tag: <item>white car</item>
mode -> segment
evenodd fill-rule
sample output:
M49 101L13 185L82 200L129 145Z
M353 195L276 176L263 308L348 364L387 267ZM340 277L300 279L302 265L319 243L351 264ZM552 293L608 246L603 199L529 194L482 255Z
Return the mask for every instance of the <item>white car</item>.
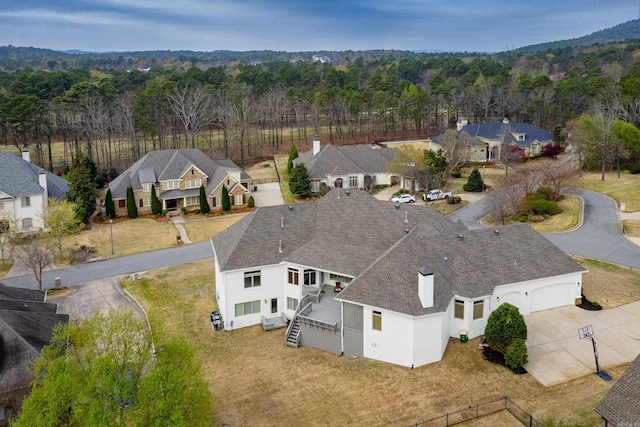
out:
M433 189L428 191L428 192L423 194L422 198L426 201L433 201L446 198L451 196L453 194L449 191L443 191L439 189Z
M408 194L402 194L400 195L392 198L391 200L392 202L403 203L411 203L415 202L415 196Z

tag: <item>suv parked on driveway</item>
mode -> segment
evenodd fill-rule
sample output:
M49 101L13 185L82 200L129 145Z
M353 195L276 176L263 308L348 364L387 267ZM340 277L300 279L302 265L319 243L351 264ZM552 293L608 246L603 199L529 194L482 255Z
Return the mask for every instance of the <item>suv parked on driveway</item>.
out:
M446 198L451 196L453 194L449 191L443 191L439 189L433 189L428 191L428 192L423 194L422 199L425 201L433 201Z

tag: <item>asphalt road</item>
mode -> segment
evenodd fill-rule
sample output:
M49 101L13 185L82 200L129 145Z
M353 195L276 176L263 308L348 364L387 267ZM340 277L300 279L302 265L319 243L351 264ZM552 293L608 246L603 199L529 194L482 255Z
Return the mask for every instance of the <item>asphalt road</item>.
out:
M213 253L210 241L193 244L178 247L109 259L86 264L51 270L43 272L43 288L49 288L54 287L55 278L60 276L62 285L70 287L82 283L164 267L210 258L213 263ZM32 274L0 279L1 283L10 286L37 289L39 285Z
M583 224L575 231L560 233L541 233L550 241L567 253L636 268L640 268L640 248L625 238L619 228L619 222L616 202L608 196L592 191L580 189L571 191L584 199L584 207ZM489 213L489 206L485 199L458 210L448 217L454 221L459 220L471 229L482 228L477 224L478 220Z

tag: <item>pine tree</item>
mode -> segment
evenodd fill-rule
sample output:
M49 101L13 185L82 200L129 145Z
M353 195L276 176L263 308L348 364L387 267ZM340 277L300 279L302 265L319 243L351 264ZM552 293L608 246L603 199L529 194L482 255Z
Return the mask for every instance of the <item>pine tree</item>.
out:
M78 217L84 222L88 221L94 212L96 207L96 185L95 180L91 174L91 171L85 160L86 156L82 153L78 153L74 164L69 170L67 177L69 181L69 191L66 197L67 200L76 204Z
M483 192L484 184L480 173L476 167L471 173L468 178L468 182L463 185L463 190L467 192Z
M115 205L112 198L112 194L110 189L108 189L106 193L105 200L105 209L107 214L111 219L115 219L116 217Z
M311 191L311 183L309 179L308 172L306 166L302 163L293 167L290 177L289 184L289 189L293 194L303 196L307 196Z
M151 185L151 210L153 215L161 215L162 211L162 203L157 196L156 189L155 191L155 186Z
M130 185L127 189L127 201L126 201L128 217L131 218L137 218L138 214L137 212L137 208L134 195L133 190L131 186Z
M202 184L200 187L199 200L200 208L200 212L203 214L207 214L210 212L210 208L206 195L205 188Z
M287 171L290 175L293 167L293 160L299 157L298 152L296 146L292 143L291 147L290 148L287 166Z
M222 210L224 211L228 211L231 209L231 205L230 198L228 191L225 185L223 185L222 190L221 203L222 201Z

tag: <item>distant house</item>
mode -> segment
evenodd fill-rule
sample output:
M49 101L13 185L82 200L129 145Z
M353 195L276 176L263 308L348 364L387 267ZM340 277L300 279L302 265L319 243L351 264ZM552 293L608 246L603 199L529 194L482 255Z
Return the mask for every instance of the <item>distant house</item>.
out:
M8 152L0 152L0 221L14 221L20 231L26 231L42 229L45 225L42 218L43 207L47 205L48 198L64 199L69 189L68 181L30 162L29 151L23 151L22 158Z
M139 213L151 212L151 188L155 187L157 196L162 201L162 208L170 211L185 208L189 210L199 209L200 186L205 186L206 199L213 211L222 209L222 189L224 185L230 197L232 208L246 206L251 186L251 177L229 159L212 160L200 150L194 148L153 151L148 153L112 181L109 185L118 215L126 215L127 187L132 187Z
M387 172L387 167L393 160L398 150L394 148L382 148L369 145L347 146L336 146L329 144L321 148L320 141L316 136L313 141L313 149L294 160L294 165L303 163L307 168L312 187L312 192L318 192L323 183L330 188L369 188L376 185L389 185L402 182L403 178L397 174Z
M583 268L545 238L525 224L493 229L469 230L460 223L455 223L429 207L380 201L361 190L336 188L315 202L285 206L264 207L251 213L212 239L215 261L215 281L216 297L225 325L240 329L284 316L291 320L286 336L287 345L314 347L340 354L365 357L409 367L416 367L441 360L450 338L459 336L462 329L471 338L483 335L489 314L505 301L517 306L522 314L573 304L580 298Z
M640 421L640 355L639 355L616 382L594 410L603 418L605 427L618 427L639 425Z
M502 122L498 122L475 124L469 124L468 119L464 117L458 120L456 129L458 133L465 131L472 136L477 138L481 142L466 147L469 151L469 160L475 162L490 161L494 159L500 158L502 148L505 143L509 146L517 146L523 149L527 156L534 156L542 152L543 147L549 144L553 143L553 135L533 125L526 123L511 123L505 118ZM442 145L439 141L442 136L431 139L435 144Z
M8 420L19 412L24 398L30 391L30 384L33 378L29 373L28 369L31 364L40 354L43 347L50 343L54 326L59 323L68 323L69 319L68 315L57 313L57 304L46 302L46 291L33 290L10 287L0 284L0 348L2 356L2 362L0 366L0 426L7 425Z

